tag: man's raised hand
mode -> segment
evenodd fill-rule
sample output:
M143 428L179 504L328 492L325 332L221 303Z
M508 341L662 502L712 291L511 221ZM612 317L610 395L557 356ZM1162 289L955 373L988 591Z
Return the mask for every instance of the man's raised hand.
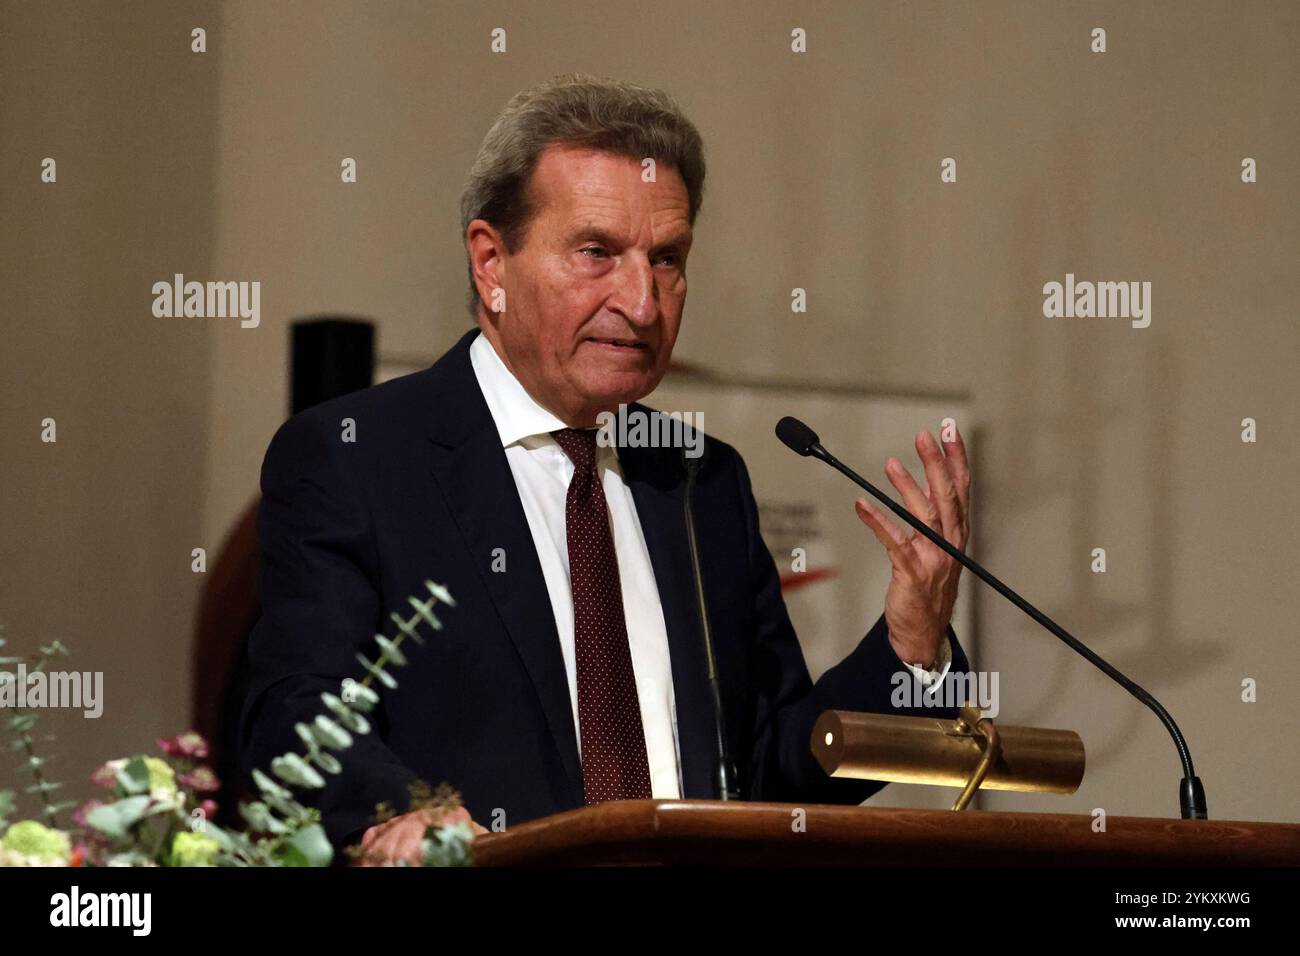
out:
M932 666L951 620L962 565L920 533L903 531L865 497L856 501L856 512L885 548L893 568L884 606L890 641L899 659L906 663L927 667ZM970 536L969 503L971 476L965 444L955 424L951 425L951 439L939 444L928 431L919 432L914 442L926 474L927 486L923 491L897 458L889 458L885 467L886 475L902 497L902 505L958 550L964 551Z

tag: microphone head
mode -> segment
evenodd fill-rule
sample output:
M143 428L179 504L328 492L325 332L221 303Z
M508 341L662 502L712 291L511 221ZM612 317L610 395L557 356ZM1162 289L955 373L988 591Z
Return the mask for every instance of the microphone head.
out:
M805 424L796 418L785 416L777 424L775 430L777 437L792 450L802 456L809 456L812 452L813 447L820 444L817 434Z

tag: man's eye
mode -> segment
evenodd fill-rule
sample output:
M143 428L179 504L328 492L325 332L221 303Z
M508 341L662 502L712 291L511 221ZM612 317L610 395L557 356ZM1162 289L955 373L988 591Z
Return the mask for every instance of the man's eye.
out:
M676 267L680 265L680 258L675 254L669 253L671 254L665 254L659 257L660 261L665 263L671 266Z
M592 252L599 253L603 255L605 251L603 247L595 246L589 246L584 248L580 251L584 253Z

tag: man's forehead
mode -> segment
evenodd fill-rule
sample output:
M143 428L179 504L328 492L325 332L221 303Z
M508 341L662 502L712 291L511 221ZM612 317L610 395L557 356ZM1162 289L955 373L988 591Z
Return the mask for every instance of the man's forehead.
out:
M564 210L568 225L579 225L588 219L611 220L624 219L640 203L646 203L656 223L666 225L687 219L689 214L689 196L680 176L672 166L657 167L655 182L643 182L641 163L630 157L597 150L559 145L552 145L543 152L535 169L534 186L543 205L554 205Z

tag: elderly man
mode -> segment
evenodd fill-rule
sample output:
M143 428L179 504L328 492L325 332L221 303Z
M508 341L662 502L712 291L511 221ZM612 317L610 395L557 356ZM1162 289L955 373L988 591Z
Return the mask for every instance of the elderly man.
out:
M475 327L429 369L304 411L280 428L265 457L259 530L264 558L261 619L251 641L252 682L242 729L245 764L258 767L295 745L293 724L316 713L320 694L357 673L355 657L427 577L445 583L458 602L439 634L411 654L397 690L383 693L375 729L343 754L343 771L315 796L335 845L357 842L381 860L413 859L426 826L458 817L499 827L610 799L713 797L716 735L681 505L685 476L680 449L612 446L597 440L596 416L635 403L655 388L668 368L687 298L686 268L706 174L700 135L665 93L569 74L515 95L491 127L472 170L461 206ZM813 684L781 596L777 569L763 543L748 474L736 450L709 437L694 500L725 723L742 798L859 804L882 784L827 778L808 750L812 723L827 708L890 712L891 677L906 667L925 682L968 666L950 626L960 566L921 536L908 536L862 498L856 512L885 548L893 569L882 614L850 655ZM894 458L885 471L907 506L960 549L968 539L970 474L961 437L941 445L923 431L915 442L928 482L923 490ZM417 780L455 785L465 804L454 818L409 810L408 785ZM407 812L375 826L373 810L381 800ZM342 441L344 418L354 422L353 441Z

